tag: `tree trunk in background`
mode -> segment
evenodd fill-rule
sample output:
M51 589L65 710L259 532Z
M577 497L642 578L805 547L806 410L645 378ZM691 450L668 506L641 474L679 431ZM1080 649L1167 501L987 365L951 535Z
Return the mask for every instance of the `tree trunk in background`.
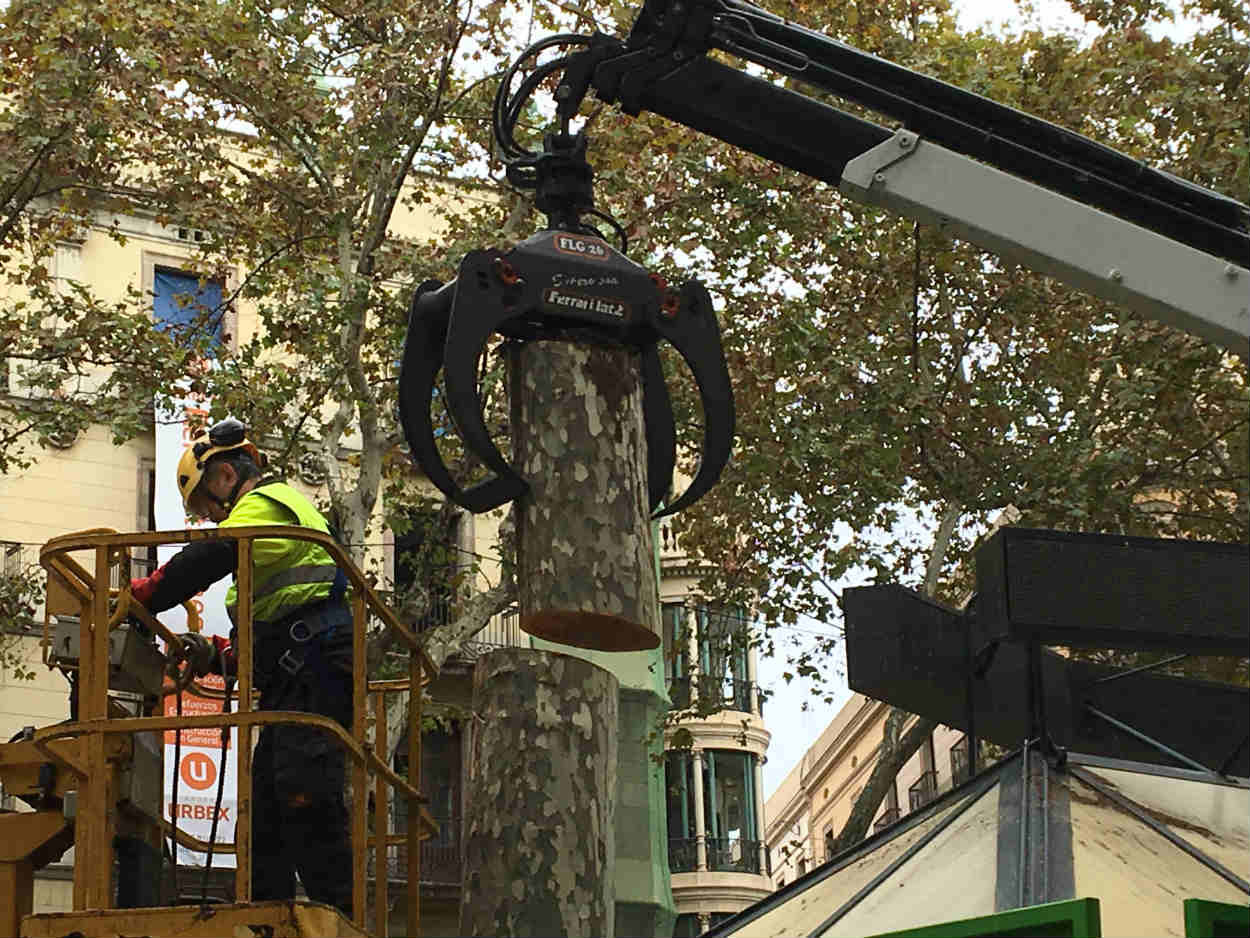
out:
M853 806L851 813L833 844L826 861L863 840L867 835L876 811L899 772L921 745L934 731L938 725L935 721L921 719L900 737L901 728L912 714L893 706L887 715L883 731L883 737L877 760L861 794Z
M877 760L869 777L847 820L838 834L826 860L855 845L866 837L878 807L901 769L939 725L935 721L919 718L917 723L903 735L902 729L911 713L892 706L887 715ZM945 504L927 564L924 588L925 595L932 597L936 595L945 554L962 515L963 505L951 500Z
M618 681L609 672L579 658L527 649L499 649L477 659L474 675L475 743L466 817L460 934L476 936L613 936L614 830L613 794L616 785Z

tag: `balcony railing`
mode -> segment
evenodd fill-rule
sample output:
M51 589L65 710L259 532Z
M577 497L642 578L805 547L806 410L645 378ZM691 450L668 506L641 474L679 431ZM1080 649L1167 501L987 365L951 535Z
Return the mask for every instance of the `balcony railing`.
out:
M445 885L459 885L461 881L461 862L460 819L456 817L433 817L438 826L438 834L421 842L421 863L420 874L421 882ZM388 854L388 874L391 879L404 879L408 868L406 844L391 845ZM394 820L395 833L404 833L407 829L407 813L396 810ZM372 855L369 864L369 876L376 875Z
M704 707L729 709L740 712L762 714L762 702L759 697L757 685L750 681L730 679L723 681L699 676L697 683L700 694L700 701ZM695 705L692 696L692 678L671 678L668 685L672 709L685 709Z
M693 838L686 838L680 839L670 838L668 842L668 850L670 873L692 872L697 869L697 841Z
M937 792L937 779L935 770L927 770L908 788L909 810L915 811L933 799Z
M899 820L900 816L900 811L898 807L894 807L882 813L873 826L874 832L878 832L893 824Z
M662 560L684 556L684 552L678 542L678 538L670 518L660 522L659 531L660 548Z
M458 837L450 842L440 842L441 838L421 842L421 878L423 882L450 884L459 884L461 880L461 853Z
M761 842L754 840L745 840L737 838L708 838L706 842L708 869L714 871L726 871L752 873L760 873L759 847Z

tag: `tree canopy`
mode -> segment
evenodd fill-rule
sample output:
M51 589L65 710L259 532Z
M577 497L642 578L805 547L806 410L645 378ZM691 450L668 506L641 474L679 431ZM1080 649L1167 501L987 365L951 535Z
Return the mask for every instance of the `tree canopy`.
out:
M37 456L38 439L60 426L107 422L120 440L143 431L151 402L185 374L230 302L253 301L260 323L193 378L219 411L243 417L284 457L321 459L334 511L349 542L360 545L382 492L400 528L416 500L395 417L396 369L410 284L450 274L467 249L517 240L539 225L528 199L508 188L490 138L489 104L500 69L528 42L558 28L623 33L636 6L619 2L505 4L413 0L120 2L116 0L15 0L4 9L0 49L0 257L15 300L0 300L6 350L31 391L0 403L0 472ZM633 258L673 278L697 274L715 290L740 418L734 459L714 493L678 519L686 546L713 564L705 595L757 608L768 650L776 631L806 618L837 626L837 582L847 573L913 585L957 603L969 588L969 551L991 521L1010 506L1025 525L1244 541L1250 536L1245 366L1199 340L1139 318L932 230L850 202L832 188L649 114L635 119L591 101L584 107L600 205L630 232ZM946 0L818 3L770 0L764 6L855 46L1059 123L1185 178L1245 200L1250 175L1247 12L1235 4L1206 0L1183 5L1203 23L1186 42L1158 37L1153 26L1173 13L1156 0L1072 3L1102 30L1092 43L1038 30L960 32ZM86 285L52 283L47 264L57 244L94 225L121 237L107 219L124 211L206 231L195 265L204 278L239 273L236 292L180 333L157 331L143 295L104 302ZM672 368L687 468L697 456L698 398ZM428 236L397 238L395 221L420 214ZM930 517L937 540L898 523L909 510ZM834 639L795 664L819 677ZM509 601L504 586L471 612L480 618ZM101 366L112 379L82 384L78 376ZM540 107L525 131L544 130Z

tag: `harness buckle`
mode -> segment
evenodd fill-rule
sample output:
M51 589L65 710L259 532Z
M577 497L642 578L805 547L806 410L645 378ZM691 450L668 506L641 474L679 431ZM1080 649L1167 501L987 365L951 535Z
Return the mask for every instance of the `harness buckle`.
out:
M313 632L311 628L302 618L292 623L289 629L289 635L292 641L301 644L307 643L313 636Z
M276 666L285 672L288 676L295 677L304 666L304 659L294 656L291 649L286 649L276 662Z

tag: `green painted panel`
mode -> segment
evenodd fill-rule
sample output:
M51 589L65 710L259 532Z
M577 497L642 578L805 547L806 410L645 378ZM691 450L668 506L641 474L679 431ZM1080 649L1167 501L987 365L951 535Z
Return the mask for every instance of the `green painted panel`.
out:
M1189 938L1243 938L1250 933L1250 905L1240 905L1192 898L1184 900L1185 935Z
M986 916L942 923L878 935L873 938L991 938L1100 938L1101 930L1099 902L1095 897L1050 903L1017 909Z

